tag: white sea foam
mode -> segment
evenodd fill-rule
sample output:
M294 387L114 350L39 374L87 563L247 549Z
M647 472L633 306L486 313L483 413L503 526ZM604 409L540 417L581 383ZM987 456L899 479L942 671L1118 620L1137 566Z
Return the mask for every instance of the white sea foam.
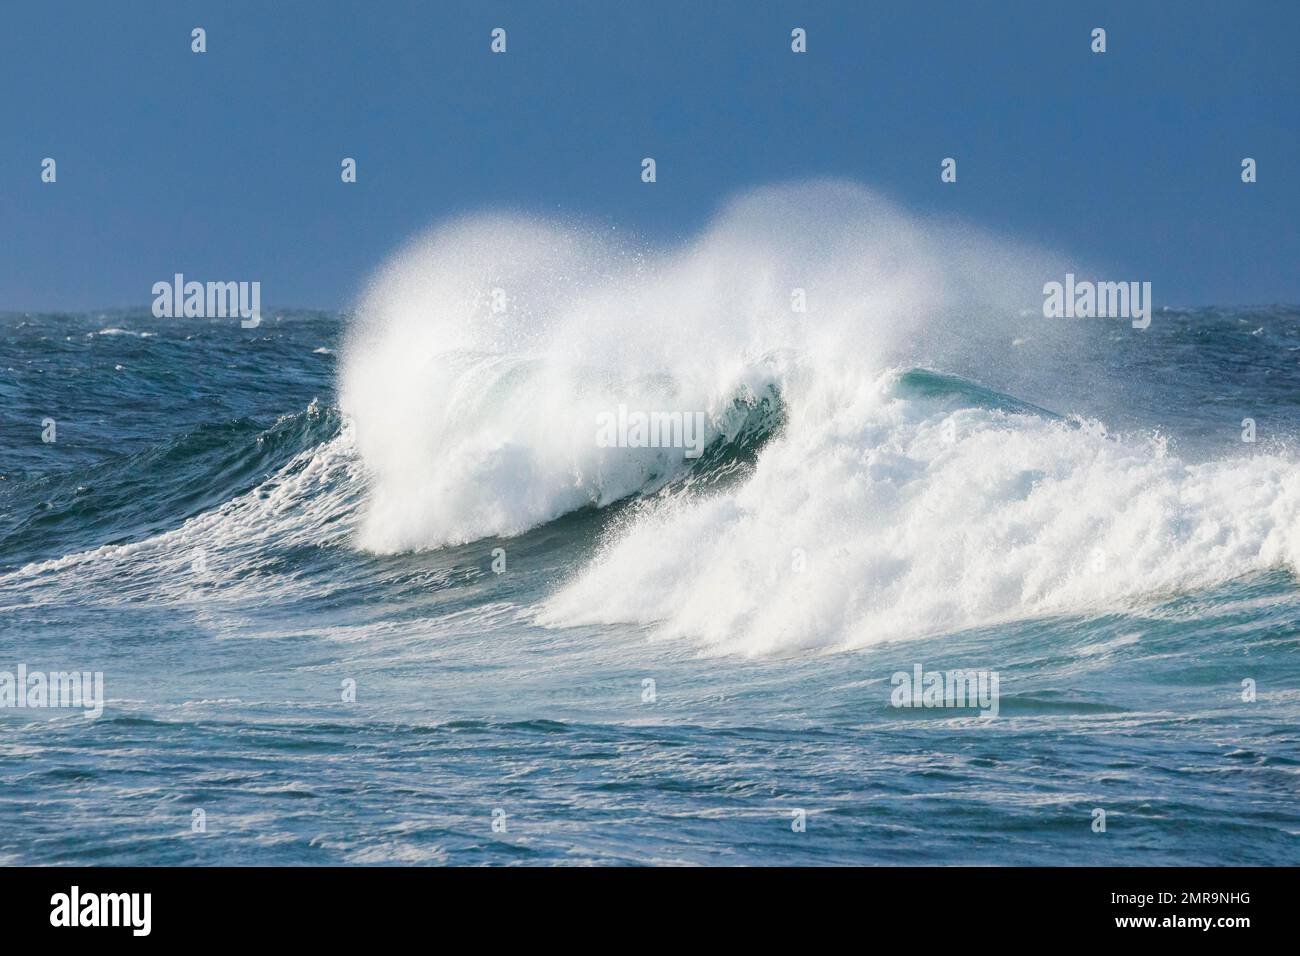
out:
M1272 456L1190 465L1164 453L1160 442L1111 439L1098 427L979 409L938 412L929 403L896 397L890 373L825 414L815 413L765 449L753 479L731 494L703 501L675 500L651 509L605 548L583 573L549 601L539 618L549 624L632 622L655 624L663 635L691 637L717 650L750 654L853 646L1030 616L1104 611L1270 568L1300 566L1300 473L1290 461Z
M458 220L410 243L372 280L343 353L340 402L352 421L372 485L357 541L377 553L425 549L522 532L586 505L601 506L660 484L691 466L678 449L600 447L592 438L596 414L616 406L706 411L713 439L735 425L726 416L735 399L778 388L787 419L744 484L708 498L686 495L648 502L610 535L599 557L539 610L547 625L638 622L717 650L757 653L834 648L1029 615L1101 608L1273 567L1295 567L1300 553L1300 480L1290 459L1278 456L1193 464L1168 454L1159 440L1109 437L1095 422L1071 423L900 389L898 369L921 365L959 373L1066 412L1103 409L1111 382L1097 350L1133 347L1138 330L1044 322L1034 309L1045 277L1063 273L1060 259L947 223L917 220L857 186L819 183L759 190L733 203L694 241L665 252L613 241L605 231L498 214ZM1081 410L1067 384L1074 379L1096 402ZM791 311L794 289L806 293L807 313Z

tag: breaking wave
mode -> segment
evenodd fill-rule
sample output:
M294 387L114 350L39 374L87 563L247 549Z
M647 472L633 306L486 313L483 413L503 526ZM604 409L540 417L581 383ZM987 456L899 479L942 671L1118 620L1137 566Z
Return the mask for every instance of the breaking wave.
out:
M1101 423L1120 368L1110 357L1142 333L1094 322L1048 323L1040 314L1042 281L1066 271L1059 257L952 223L917 219L860 187L831 182L762 189L731 203L696 239L665 252L594 226L499 214L459 219L413 241L372 279L342 353L339 401L352 424L370 488L356 535L361 548L380 553L427 550L523 532L575 511L633 498L637 503L608 529L599 555L536 611L550 625L634 622L720 650L745 653L837 648L1032 615L1101 610L1266 569L1297 566L1300 555L1300 478L1286 450L1200 462L1181 459L1158 434L1109 434ZM597 417L617 406L704 414L707 451L697 462L677 448L603 447L595 439Z

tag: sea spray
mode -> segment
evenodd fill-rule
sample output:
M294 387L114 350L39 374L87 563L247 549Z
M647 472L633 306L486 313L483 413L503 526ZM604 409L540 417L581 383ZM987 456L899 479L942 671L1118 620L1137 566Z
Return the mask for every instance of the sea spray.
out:
M598 556L535 610L536 621L549 625L633 623L718 653L764 654L845 648L1022 618L1134 605L1257 571L1297 565L1300 480L1288 453L1193 462L1146 435L1110 432L1100 423L1128 400L1119 352L1152 341L1141 329L1116 339L1102 323L1044 322L1040 308L1044 279L1073 273L1055 256L951 223L913 218L871 192L837 182L760 189L731 203L693 241L667 249L612 239L608 230L501 214L466 217L419 237L376 274L361 301L339 366L341 405L353 424L369 487L356 543L379 553L428 550L527 531L572 512L640 495L644 506L607 531ZM597 441L591 424L611 408L699 410L707 419L703 448L728 440L730 409L763 393L779 394L781 412L744 482L706 492L682 480L696 464L678 449ZM907 386L915 368L937 370L923 389Z
M341 357L339 394L372 481L359 543L368 550L386 552L431 549L494 535L515 535L585 506L602 507L684 474L692 462L648 443L601 443L592 436L595 417L616 407L704 414L707 424L701 447L721 438L718 422L738 399L777 388L787 400L813 405L838 401L841 382L868 380L903 357L988 362L988 354L1014 337L1009 317L1036 301L1047 264L1030 266L1038 254L975 232L916 220L868 190L842 183L822 182L757 190L728 204L699 236L680 247L658 248L617 238L607 229L495 213L469 217L441 225L401 250L368 284ZM999 319L973 325L965 313L978 307Z

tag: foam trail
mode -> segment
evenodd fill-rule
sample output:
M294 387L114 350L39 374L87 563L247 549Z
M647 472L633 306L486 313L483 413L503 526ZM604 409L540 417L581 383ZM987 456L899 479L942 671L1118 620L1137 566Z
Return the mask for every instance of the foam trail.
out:
M26 603L67 600L70 593L100 603L187 603L209 599L217 588L225 601L278 599L327 592L342 585L328 580L295 581L277 571L280 552L296 547L322 548L351 537L360 477L350 427L345 427L339 435L300 453L250 491L185 521L178 527L131 543L107 545L29 564L0 575L0 610Z

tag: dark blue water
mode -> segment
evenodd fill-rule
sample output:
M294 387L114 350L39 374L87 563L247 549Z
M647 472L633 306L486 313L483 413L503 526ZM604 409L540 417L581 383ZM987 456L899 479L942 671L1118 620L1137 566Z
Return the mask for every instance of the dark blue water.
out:
M158 319L130 311L103 315L7 315L0 319L0 670L102 671L108 700L97 720L76 709L0 710L0 858L7 863L204 864L224 863L1293 864L1300 862L1300 592L1286 559L1262 559L1191 588L1165 587L1085 612L1042 614L864 644L721 654L635 619L542 627L533 610L580 575L638 504L580 510L521 535L397 555L366 553L355 541L368 481L336 402L335 365L344 320L331 314L285 313L247 331L232 322ZM1125 395L1105 397L1110 427L1159 429L1190 462L1241 453L1242 408L1261 422L1260 452L1286 457L1300 399L1300 311L1283 308L1161 313L1149 332L1157 346L1126 356ZM999 715L891 707L891 674L925 669L991 668L1000 674ZM1078 411L958 368L962 385L916 373L901 386L910 400L1015 417ZM1240 506L1258 510L1260 554L1294 533L1294 479L1278 478L1277 495ZM748 450L711 465L720 485L744 483L753 468ZM1235 547L1243 531L1201 529L1205 549ZM508 570L494 573L494 548L508 549ZM1006 562L990 541L990 574ZM56 421L55 441L42 441L45 418ZM1106 831L1094 832L1094 810L1106 810Z

